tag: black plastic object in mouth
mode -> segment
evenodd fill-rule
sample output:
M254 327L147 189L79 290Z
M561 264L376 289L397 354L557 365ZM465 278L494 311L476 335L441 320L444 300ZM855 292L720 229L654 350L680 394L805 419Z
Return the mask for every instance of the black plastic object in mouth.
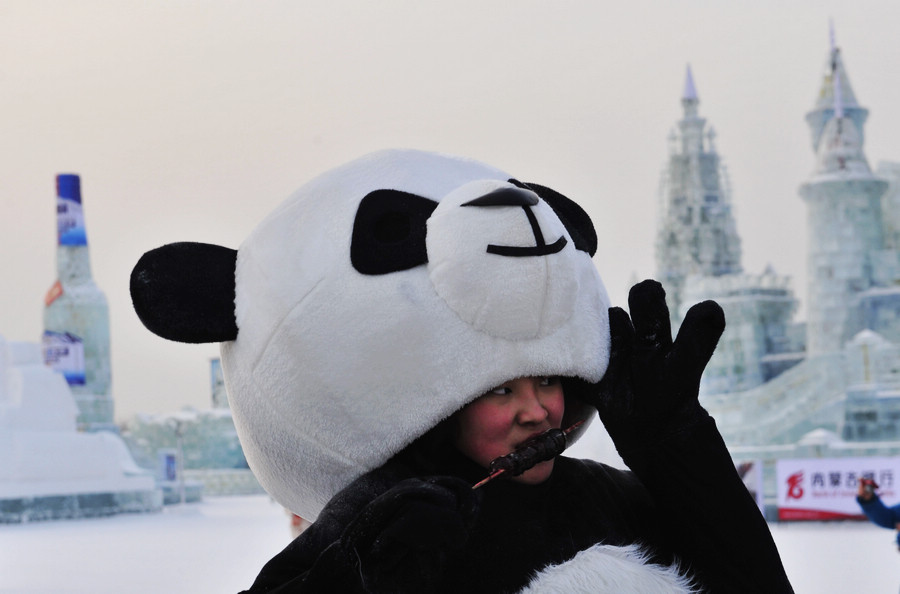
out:
M531 207L538 204L538 198L532 192L518 188L502 188L460 205L466 207L472 206L481 207L518 206L524 210L532 230L536 242L535 246L506 246L491 244L487 245L487 253L510 257L530 257L550 255L561 251L567 243L566 237L561 236L551 244L547 244Z

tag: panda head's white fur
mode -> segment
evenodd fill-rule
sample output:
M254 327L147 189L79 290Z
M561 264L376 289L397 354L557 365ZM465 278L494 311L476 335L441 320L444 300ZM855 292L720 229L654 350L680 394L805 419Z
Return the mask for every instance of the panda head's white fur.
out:
M471 160L417 151L389 150L369 155L317 177L287 199L235 251L201 244L176 244L146 253L132 275L132 297L139 315L149 329L167 338L191 342L221 341L222 363L233 416L249 464L270 495L303 518L314 519L328 500L358 475L375 468L473 399L510 378L538 375L558 375L598 382L608 363L609 339L606 292L590 258L597 242L585 213L571 201L547 188L520 182L500 170ZM222 278L231 275L231 285L221 288Z

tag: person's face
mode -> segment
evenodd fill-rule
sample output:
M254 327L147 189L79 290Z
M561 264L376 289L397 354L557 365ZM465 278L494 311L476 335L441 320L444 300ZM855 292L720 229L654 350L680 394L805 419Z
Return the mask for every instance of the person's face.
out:
M462 453L483 467L488 469L493 459L510 453L528 439L549 429L560 427L564 410L564 396L562 386L558 378L528 377L511 380L495 388L472 402L457 413L453 444ZM549 460L538 464L512 480L529 484L538 484L549 478L555 461Z

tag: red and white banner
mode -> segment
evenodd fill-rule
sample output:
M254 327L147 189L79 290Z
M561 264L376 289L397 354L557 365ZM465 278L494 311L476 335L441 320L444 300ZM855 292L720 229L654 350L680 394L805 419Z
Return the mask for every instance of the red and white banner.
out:
M873 478L879 486L878 493L889 505L897 502L900 477L900 457L864 457L852 458L782 459L776 462L777 498L779 520L825 520L859 518L864 517L856 500L858 479L863 478Z

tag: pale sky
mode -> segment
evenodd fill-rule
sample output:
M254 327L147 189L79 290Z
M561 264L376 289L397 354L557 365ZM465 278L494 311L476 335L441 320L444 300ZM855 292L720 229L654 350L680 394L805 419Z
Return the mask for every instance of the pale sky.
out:
M173 412L185 406L209 407L209 358L218 355L216 345L179 345L145 331L133 312L128 291L129 272L143 252L173 241L200 241L235 247L268 212L308 179L330 168L382 147L409 147L471 156L501 168L520 179L551 186L582 204L592 216L600 238L596 263L615 304L623 304L631 280L653 276L657 194L670 129L680 117L685 67L690 62L700 100L700 112L717 131L717 146L729 171L746 272L761 272L770 262L779 273L793 275L796 297L805 300L806 211L796 189L811 172L814 161L804 115L813 105L827 58L830 17L856 97L870 112L864 149L873 168L882 160L900 161L900 1L753 1L463 1L385 0L273 1L0 0L0 245L3 251L0 332L7 340L40 341L44 295L55 279L55 174L80 173L94 278L110 300L113 382L117 421L141 412Z

